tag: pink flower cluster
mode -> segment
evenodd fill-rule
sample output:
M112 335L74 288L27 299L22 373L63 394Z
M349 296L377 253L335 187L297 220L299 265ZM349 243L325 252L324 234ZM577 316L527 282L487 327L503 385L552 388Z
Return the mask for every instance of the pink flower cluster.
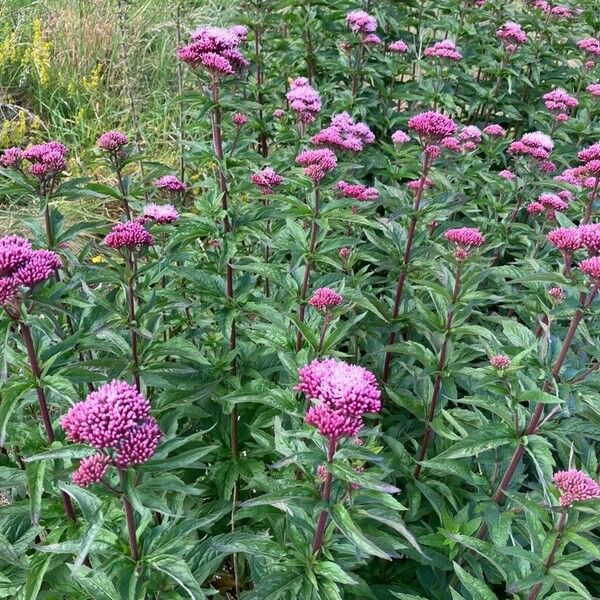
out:
M33 145L24 150L24 151L17 147L8 148L2 155L0 162L1 166L20 169L24 159L30 163L29 172L32 176L36 177L42 181L46 181L51 179L56 176L66 168L68 149L62 143L55 141Z
M508 21L501 26L497 31L496 34L505 44L507 52L511 53L515 52L518 47L519 46L526 43L529 38L518 23Z
M567 19L572 17L574 13L572 9L568 6L560 5L553 6L545 0L536 0L533 8L540 10L550 16Z
M371 34L375 32L377 28L377 23L376 18L361 10L350 11L346 16L346 22L349 27L354 33Z
M178 58L186 63L193 69L203 68L215 77L235 74L240 72L249 65L249 61L242 54L239 49L240 44L245 40L246 28L242 26L236 26L228 29L209 26L203 26L192 34L192 42L178 50Z
M592 57L596 58L600 56L600 40L592 37L588 37L578 41L577 46L586 53Z
M309 83L307 78L303 77L299 77L291 82L290 86L290 90L286 95L290 108L297 113L299 121L303 123L311 123L315 121L316 115L320 112L322 107L321 98L319 94Z
M114 249L119 249L125 247L132 248L138 246L152 246L155 242L153 237L139 221L127 221L114 226L110 233L105 238L104 243L108 246Z
M505 369L511 365L511 361L509 357L505 355L495 355L490 358L490 363L494 368L501 369Z
M404 131L400 130L396 130L396 131L392 133L391 139L393 144L396 145L402 145L409 142L410 138Z
M355 437L364 425L363 416L367 413L375 413L381 410L380 392L374 375L362 367L334 359L316 359L299 370L299 383L294 389L303 392L310 401L316 404L310 407L305 418L305 422L316 427L323 436L335 441L342 437Z
M150 414L150 405L147 399L131 385L123 381L113 380L88 395L85 400L74 405L61 420L61 425L65 431L68 440L78 443L86 443L102 452L83 460L78 471L73 474L73 482L82 485L89 485L102 479L109 465L113 464L123 469L146 462L152 457L161 438L161 433L158 423Z
M309 305L321 311L327 311L341 304L343 300L343 296L330 288L324 287L315 290L308 302Z
M453 136L456 132L458 128L455 122L450 118L440 113L432 111L428 111L416 115L410 118L408 124L409 129L415 132L425 144L436 141L442 140L444 138Z
M498 175L503 178L509 181L511 181L515 180L516 176L513 172L507 169L506 169L499 171Z
M368 187L361 184L351 184L341 180L336 186L337 189L342 197L355 199L361 201L373 201L379 199L379 191L373 187Z
M407 182L407 186L411 191L416 192L422 187L423 190L428 189L434 186L434 182L428 177L422 177L418 179Z
M300 153L296 158L296 163L304 168L304 173L317 184L325 175L336 167L337 163L337 159L333 151L327 148L312 150L306 150Z
M560 505L564 507L570 506L575 502L587 501L600 498L600 486L596 481L586 474L576 469L571 469L564 471L560 471L554 474L553 481L561 493L560 498Z
M461 144L462 151L471 151L475 150L482 140L482 131L477 127L472 125L468 125L463 128L458 135L458 139Z
M565 255L570 256L575 251L583 247L580 232L578 227L560 227L548 233L546 237L548 241Z
M446 239L455 245L455 258L458 260L465 260L468 256L470 251L474 248L480 247L485 241L485 237L483 236L478 228L461 227L447 230L444 235Z
M154 203L150 203L144 208L144 212L143 214L144 218L149 219L159 224L169 224L173 223L179 219L179 214L176 208L170 204L159 205Z
M571 96L564 90L559 88L558 88L548 93L543 96L546 108L555 115L555 119L560 122L563 122L569 119L568 113L570 110L578 105L577 99Z
M388 45L388 51L394 54L406 54L409 49L406 43L402 40L398 40L393 42Z
M185 192L187 189L187 185L183 182L175 175L166 175L161 177L154 182L155 187L159 190L165 192L169 194L176 194Z
M233 117L232 115L232 120L236 127L240 128L248 122L248 118L245 114L241 113L237 112L239 113L234 113Z
M20 288L25 287L32 288L36 285L49 279L56 271L62 267L62 261L59 255L49 250L34 250L28 240L16 235L9 235L0 238L0 304L5 306L15 298Z
M278 174L270 167L266 167L261 170L252 174L251 177L251 181L258 186L264 195L269 195L274 193L276 187L282 184L284 180L283 177Z
M462 60L463 56L456 48L455 43L448 39L436 43L430 47L426 48L424 52L425 56L432 58L440 58L455 61Z
M569 207L568 200L572 195L567 190L566 192L552 193L543 193L539 196L538 200L529 204L527 208L528 213L536 215L544 212L549 220L554 220L556 212L564 212Z
M560 287L553 287L548 290L548 292L549 296L555 300L557 302L562 302L565 298L563 291Z
M324 146L343 151L359 152L363 150L365 145L373 143L375 139L374 134L366 124L361 122L356 123L346 111L332 118L330 125L322 130L312 137L311 142L318 146Z
M586 89L589 92L595 97L600 97L600 83L592 83L587 86Z
M503 137L506 135L506 131L501 125L497 124L490 124L483 129L483 133L490 136L495 137Z
M102 134L97 140L96 145L101 149L111 153L117 152L129 142L128 136L120 131L112 130Z
M551 153L554 148L554 143L548 135L538 131L524 134L521 139L511 143L509 147L508 152L514 155L530 156L540 163L542 169L549 167L549 158Z
M600 283L600 256L594 256L589 258L582 260L579 265L579 269L584 273L590 277L595 283Z

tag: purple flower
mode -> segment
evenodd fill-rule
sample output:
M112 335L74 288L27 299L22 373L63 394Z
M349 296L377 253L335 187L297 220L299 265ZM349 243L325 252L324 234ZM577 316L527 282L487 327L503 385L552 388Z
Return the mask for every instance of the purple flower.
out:
M54 177L66 168L68 150L62 143L54 141L33 145L27 148L22 154L22 158L30 162L29 173L41 180L45 180Z
M20 148L16 147L12 147L5 150L0 158L0 164L5 167L18 168L23 160L23 152Z
M375 18L362 10L356 10L348 13L346 17L346 22L349 27L354 33L369 34L374 33L377 28L377 22Z
M324 148L325 149L309 150L301 152L296 158L296 163L304 167L304 173L317 184L325 175L336 167L337 163L337 159L335 155L330 149Z
M587 501L600 498L600 487L596 481L586 474L576 469L570 469L565 471L560 471L554 474L553 479L555 484L561 492L560 501L560 505L564 507L570 506L575 502Z
M156 180L154 184L157 189L166 192L170 194L177 194L181 192L185 192L187 189L187 185L183 182L175 175L166 175Z
M170 224L178 220L179 216L178 212L174 206L170 204L158 205L150 202L144 209L144 217L152 220L160 224Z
M330 288L325 287L323 288L319 288L313 292L313 294L307 303L318 310L326 311L341 304L343 300L343 296Z
M248 122L248 118L245 114L241 113L238 112L233 115L232 120L236 127L240 128L245 124Z
M428 111L415 115L409 119L408 126L411 130L418 134L425 143L449 137L454 135L458 128L455 122L450 118L440 113L432 111Z
M122 223L118 223L105 238L104 243L111 248L118 249L125 247L148 246L152 246L155 242L153 237L144 227L141 223L134 221L129 221Z
M251 177L251 181L258 186L264 195L269 195L274 193L276 187L277 187L283 183L283 178L270 167L266 167L261 170L252 174Z
M290 108L297 113L300 122L305 123L313 123L317 114L321 111L322 105L319 93L309 84L308 79L300 77L291 82L290 86L290 90L286 95Z
M494 367L498 369L505 369L511 365L511 361L509 357L505 355L495 355L490 358L490 364Z
M241 25L229 29L207 26L203 26L192 34L192 42L178 50L178 58L185 62L193 69L204 69L216 77L237 74L249 65L249 61L241 53L238 48L245 36L240 35Z
M505 129L501 126L497 124L490 124L483 129L483 133L493 137L504 137L506 133Z
M79 467L72 475L72 482L81 487L87 487L102 480L111 463L110 457L106 455L98 454L85 458L80 461Z
M312 137L311 142L318 146L325 146L337 150L344 151L359 152L363 150L365 145L373 143L376 138L370 129L366 124L361 122L355 123L352 118L348 113L344 112L333 117L330 125Z
M368 187L361 184L350 184L344 181L340 181L336 186L342 197L355 199L361 201L373 201L379 199L379 193L377 189L372 187Z
M99 148L108 152L115 153L129 142L127 135L119 131L112 130L102 134L97 140L96 144Z
M456 48L455 44L450 40L444 40L434 44L434 45L425 49L424 55L428 57L448 59L448 60L457 61L461 60L463 56Z
M394 145L401 145L406 143L410 141L410 137L403 131L401 130L397 130L392 134L391 139Z
M407 53L409 48L405 42L401 40L392 42L388 46L388 51L395 54L403 54Z
M115 446L117 452L115 462L121 468L125 468L144 463L152 457L157 447L162 435L160 428L156 420L149 415L142 423L132 425Z

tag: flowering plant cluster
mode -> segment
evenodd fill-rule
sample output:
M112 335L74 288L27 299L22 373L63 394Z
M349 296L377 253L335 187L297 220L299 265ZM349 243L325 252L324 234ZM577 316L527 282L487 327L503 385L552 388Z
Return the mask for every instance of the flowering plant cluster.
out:
M367 600L591 599L597 594L600 491L598 395L600 391L600 46L595 2L394 0L306 2L244 0L203 24L182 4L164 26L172 61L160 76L169 82L162 133L150 128L131 85L118 97L128 104L85 146L50 119L40 137L0 150L0 195L9 213L0 242L0 337L3 357L0 381L0 597L90 599ZM122 38L124 79L150 78L149 68L129 64L127 37ZM127 33L129 3L120 3L115 36Z

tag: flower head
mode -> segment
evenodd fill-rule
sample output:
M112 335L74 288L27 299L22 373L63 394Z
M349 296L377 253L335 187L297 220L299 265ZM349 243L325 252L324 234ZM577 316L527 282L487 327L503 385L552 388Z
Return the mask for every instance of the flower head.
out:
M577 227L561 227L552 231L546 236L549 242L557 248L562 251L570 254L582 247L582 242L580 233Z
M406 43L402 40L398 40L393 42L388 45L388 51L394 54L403 54L407 53L409 49Z
M542 162L548 159L554 147L554 143L550 136L538 131L524 134L521 139L511 143L508 150L509 153L517 155L531 156L538 161Z
M317 146L325 146L335 150L357 152L362 151L365 145L373 143L375 136L367 125L361 122L356 123L348 113L344 112L332 118L330 125L312 137L311 142Z
M290 107L297 115L300 122L305 123L310 123L314 122L316 115L320 112L322 107L321 98L319 94L309 83L307 79L303 77L299 77L291 82L290 86L290 90L286 95Z
M93 484L101 481L106 473L111 463L110 457L106 455L98 454L81 459L78 469L72 473L72 482L81 487L88 487Z
M136 221L127 221L114 226L110 233L105 238L104 243L108 246L114 249L119 249L124 247L151 246L155 243L152 235L146 230L142 224Z
M564 90L559 88L558 88L548 93L543 96L546 108L553 113L558 113L556 117L557 121L565 121L569 118L567 114L570 110L578 105L577 99L571 96Z
M5 150L0 158L0 164L5 167L18 168L23 160L23 152L20 148L16 147L12 147Z
M343 259L344 260L348 258L350 256L351 252L350 248L347 247L343 247L339 249L338 253L339 257Z
M432 111L428 111L416 115L410 118L408 124L409 129L418 134L425 143L441 139L452 136L457 130L457 125L452 119L440 113Z
M600 256L595 256L582 260L579 265L579 269L584 273L589 276L592 280L596 282L600 282Z
M346 16L346 22L349 27L354 33L369 34L374 33L377 28L377 23L376 18L361 10L350 11Z
M266 167L261 170L252 174L251 177L251 181L258 186L264 195L269 195L274 193L276 187L277 187L283 183L283 177L278 174L270 167Z
M150 203L144 207L144 217L150 219L159 224L171 224L179 219L179 214L175 207L171 204L159 205L154 203Z
M336 188L342 197L355 199L361 201L373 201L379 199L379 193L377 189L373 187L368 187L361 184L350 184L344 181L340 181L336 186Z
M239 35L239 26L228 29L209 26L203 26L192 34L192 42L178 50L178 58L186 63L193 69L203 69L216 77L238 74L250 64L239 50L239 45L243 42L243 37Z
M563 291L560 287L553 287L548 290L548 294L549 294L551 298L553 298L555 302L559 303L563 301L565 298Z
M29 170L30 174L42 180L46 180L56 176L66 168L68 150L62 143L55 141L33 145L23 151L22 158L31 163Z
M96 145L101 149L113 153L119 150L129 142L128 136L120 131L112 130L102 134L97 140Z
M592 83L587 86L586 89L589 92L595 97L600 97L600 83Z
M490 136L495 137L503 137L506 135L506 131L503 127L498 124L490 124L483 129L483 133Z
M496 35L505 43L517 46L521 45L527 42L527 36L518 23L508 21L497 30Z
M161 177L154 182L155 187L159 190L171 194L177 194L181 192L185 192L187 189L187 185L183 182L175 175L166 175Z
M463 227L461 228L450 229L445 232L444 237L455 245L468 248L480 247L485 242L485 238L481 233L478 228Z
M505 369L511 365L511 361L509 357L505 355L495 355L490 358L490 363L494 368L501 369Z
M343 296L330 288L325 287L323 288L319 288L313 292L313 294L307 303L318 310L325 311L329 310L341 304L343 300Z
M320 181L325 175L336 167L337 163L337 159L334 153L328 148L302 151L296 158L296 163L304 168L304 173L316 183Z
M560 505L564 507L570 506L575 502L594 500L600 498L600 486L596 481L586 474L576 469L571 469L564 471L560 471L554 474L553 481L561 493L560 498Z
M450 40L447 39L436 43L433 46L426 48L424 52L425 56L429 57L446 59L454 61L460 61L464 56L457 50L455 44Z
M410 141L410 138L404 131L400 130L396 130L391 136L392 142L395 145L402 145Z
M581 40L577 42L577 46L586 53L591 56L596 57L600 57L600 40L592 37L588 37Z
M239 128L241 127L248 122L248 118L245 114L237 112L233 115L232 120L235 125Z
M137 423L130 427L120 440L114 447L116 454L115 463L121 468L126 468L143 463L149 460L154 454L162 435L160 428L156 420L152 417L148 416L141 423Z
M375 376L365 368L335 359L325 358L327 359L316 359L299 370L299 383L295 389L305 393L309 399L326 404L335 409L343 409L356 416L360 416L368 412L377 412L381 409L380 394Z
M499 172L498 175L503 178L511 181L515 179L516 178L515 174L511 171L507 169L506 169Z

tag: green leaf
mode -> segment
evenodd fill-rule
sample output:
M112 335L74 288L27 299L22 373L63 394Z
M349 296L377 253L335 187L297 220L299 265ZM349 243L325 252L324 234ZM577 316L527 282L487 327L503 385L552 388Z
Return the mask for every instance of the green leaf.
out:
M353 521L349 513L342 503L338 503L332 508L331 515L333 521L343 535L359 549L367 554L379 557L387 560L391 560L390 556L369 540L364 535Z
M505 320L502 324L504 334L510 343L517 348L527 348L532 345L537 341L533 332L527 327L514 320Z
M466 438L458 442L445 451L439 454L435 459L438 463L443 460L447 460L478 455L482 452L506 445L515 443L516 439L512 430L505 426L500 426L496 426L471 434Z
M16 394L10 397L3 397L0 406L0 447L4 447L6 439L6 432L10 418L16 407L19 396Z
M69 484L62 484L58 487L65 492L75 500L79 505L82 511L84 518L88 523L93 521L94 517L99 510L101 505L101 500L91 492L78 486Z
M364 488L387 493L394 494L401 491L394 486L378 480L373 477L358 472L346 464L339 462L334 462L327 465L327 469L336 477L348 483L356 483Z
M53 555L34 554L31 560L24 591L24 600L37 600L42 584L46 573Z
M314 569L316 573L338 583L350 585L355 585L359 582L355 579L354 579L343 569L336 563L329 561L320 561L315 565Z
M87 446L81 446L72 445L54 449L31 456L23 458L25 463L43 460L66 459L80 459L92 455L96 452L94 449Z
M167 555L162 555L157 557L153 557L149 562L153 568L165 574L175 581L179 586L185 590L192 600L208 600L206 596L195 579L191 571L186 562L179 557Z
M32 523L35 525L39 524L41 509L41 502L44 489L44 478L46 467L46 463L45 462L26 464L26 471L27 475L30 500L30 515Z
M457 563L453 561L453 566L456 574L465 588L471 595L474 600L498 600L494 593L481 581L472 576Z

